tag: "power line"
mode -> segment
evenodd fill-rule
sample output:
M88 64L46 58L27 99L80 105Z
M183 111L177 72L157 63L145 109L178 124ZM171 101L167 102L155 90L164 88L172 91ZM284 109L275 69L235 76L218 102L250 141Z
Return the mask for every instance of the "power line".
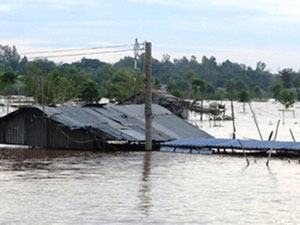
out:
M81 51L92 50L105 49L118 48L129 47L133 47L132 43L131 45L114 45L102 46L86 48L80 48L64 49L46 50L40 51L36 51L20 53L23 55L31 55L38 54L53 53L66 52Z
M51 58L68 57L78 56L93 55L97 55L106 54L115 53L128 52L133 50L131 49L123 49L121 50L104 51L96 52L79 53L71 54L54 55L46 55L41 57L46 58ZM31 57L27 57L30 59L39 58L38 56L34 57L33 56Z

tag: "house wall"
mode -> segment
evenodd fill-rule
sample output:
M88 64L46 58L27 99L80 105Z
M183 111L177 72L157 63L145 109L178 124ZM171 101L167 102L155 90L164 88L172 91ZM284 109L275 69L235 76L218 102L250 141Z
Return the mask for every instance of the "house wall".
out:
M8 144L23 145L39 147L47 149L93 150L97 150L101 146L96 143L94 136L90 134L84 130L75 130L73 131L50 119L43 116L44 114L37 110L32 109L28 109L20 112L11 116L0 122L0 142L4 144Z

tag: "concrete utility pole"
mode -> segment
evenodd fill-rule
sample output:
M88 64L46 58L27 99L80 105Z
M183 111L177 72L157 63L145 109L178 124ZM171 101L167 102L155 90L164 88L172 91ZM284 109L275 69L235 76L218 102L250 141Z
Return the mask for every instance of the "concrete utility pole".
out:
M134 69L137 70L138 68L137 63L139 55L140 46L138 42L138 41L137 37L135 40L134 49Z
M146 42L145 45L146 54L145 67L145 73L146 77L145 82L145 122L146 125L145 130L146 131L145 138L146 139L145 146L145 150L147 151L151 151L152 149L152 46L151 42Z

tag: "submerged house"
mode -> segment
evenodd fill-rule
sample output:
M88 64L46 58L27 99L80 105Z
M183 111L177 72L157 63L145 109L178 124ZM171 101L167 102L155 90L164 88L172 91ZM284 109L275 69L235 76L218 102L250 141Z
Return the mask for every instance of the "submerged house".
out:
M108 105L104 106L79 107L71 106L50 107L36 106L24 107L1 118L0 119L0 143L6 144L23 145L48 149L93 150L110 150L122 146L130 150L134 146L141 149L145 139L144 105ZM212 136L174 115L166 109L158 105L153 105L153 128L152 132L154 143L160 143L166 141L177 139L194 137L195 138L211 138Z

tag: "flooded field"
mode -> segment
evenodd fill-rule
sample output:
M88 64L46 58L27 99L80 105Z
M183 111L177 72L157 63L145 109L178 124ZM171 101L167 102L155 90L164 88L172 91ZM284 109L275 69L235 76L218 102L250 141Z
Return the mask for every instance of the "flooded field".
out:
M272 100L267 102L253 102L252 107L257 119L264 140L268 139L271 131L275 131L278 120L280 120L280 124L278 132L277 140L286 141L293 141L290 132L291 129L296 139L300 140L300 102L297 102L294 106L284 113L284 120L282 110L283 106L279 103ZM245 113L243 109L243 103L238 102L234 102L234 108L236 119L237 138L242 139L261 139L255 125L253 116L247 103L245 109ZM192 123L203 129L216 137L225 138L232 138L233 129L232 126L232 121L227 121L223 122L217 121L214 125L214 122L208 122L206 117L206 121L200 122L200 116L192 113L189 116ZM226 105L226 115L231 115L230 102L225 101L221 103ZM205 103L209 105L209 102Z
M0 212L0 224L172 224L299 224L299 217L300 208L298 201L300 197L300 167L296 159L289 162L287 160L273 159L269 170L265 165L265 158L251 159L251 165L246 169L244 159L232 157L189 155L154 152L150 153L133 153L97 154L90 153L82 154L76 153L61 155L53 154L41 155L34 159L29 153L19 154L17 158L11 159L7 156L1 156L0 171L0 197L1 201Z

